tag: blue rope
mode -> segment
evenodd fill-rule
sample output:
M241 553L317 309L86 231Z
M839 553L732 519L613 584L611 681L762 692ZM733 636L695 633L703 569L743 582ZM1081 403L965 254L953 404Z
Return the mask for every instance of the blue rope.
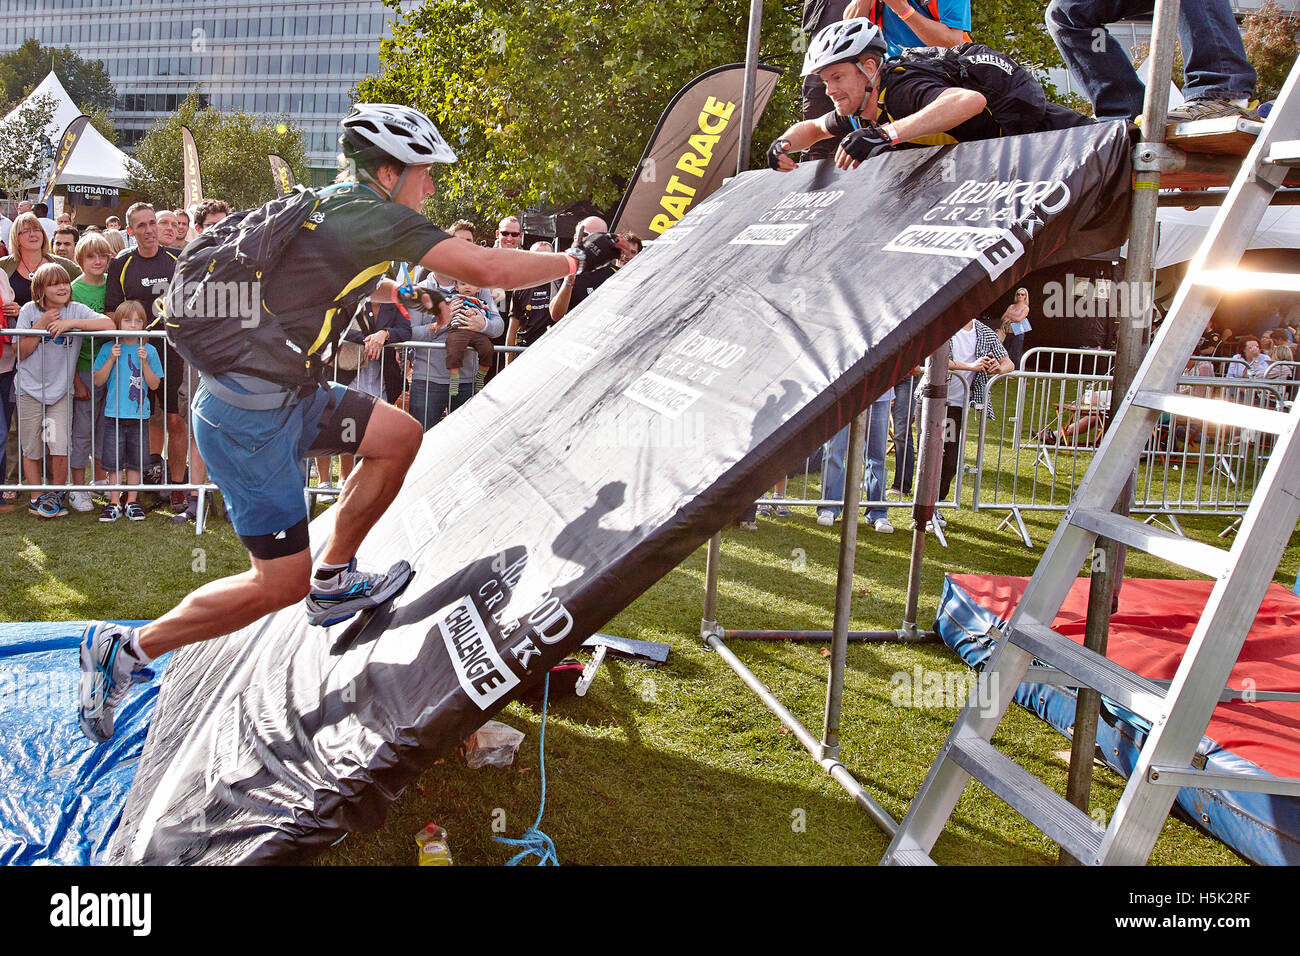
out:
M495 841L511 846L518 847L522 850L506 862L505 866L514 866L530 855L537 855L539 859L538 866L552 865L558 866L558 858L553 841L540 828L545 807L546 785L544 753L545 731L549 692L549 671L545 679L542 718L539 743L539 759L541 770L541 798L538 815L532 827L528 828L520 839L493 837Z

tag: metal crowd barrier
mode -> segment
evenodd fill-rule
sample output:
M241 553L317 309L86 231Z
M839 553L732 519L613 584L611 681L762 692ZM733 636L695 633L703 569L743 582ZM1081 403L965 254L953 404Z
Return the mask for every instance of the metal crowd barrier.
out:
M1106 353L1071 354L1071 350L1042 350L1056 353L1025 364L1028 369L1064 367L1074 371L1018 371L1000 377L990 392L1000 420L990 429L980 420L973 508L1008 511L998 530L1012 524L1027 547L1034 545L1021 515L1027 511L1065 510L1094 455L1109 419L1112 383ZM1139 460L1133 511L1167 523L1179 534L1178 515L1243 515L1266 464L1272 441L1248 429L1211 426L1177 416L1162 416ZM1292 400L1295 386L1288 381L1189 374L1179 381L1181 390L1261 407L1278 408ZM1188 366L1194 371L1206 371L1199 358Z
M166 380L170 359L165 345L166 333L159 331L69 331L58 337L76 340L93 339L96 356L102 343L122 338L139 338L154 345L163 367L162 383L163 408L151 407L151 417L145 420L108 418L103 413L108 384L97 387L88 382L90 398L74 399L75 391L70 391L66 429L49 413L55 403L42 404L42 451L39 482L29 484L23 472L22 454L25 432L20 411L19 368L32 361L43 363L38 371L45 373L52 358L44 348L25 359L17 355L19 340L25 337L48 337L44 330L5 329L2 334L10 339L5 348L13 348L16 355L13 414L17 440L14 461L6 456L5 471L0 477L0 491L18 493L17 504L24 504L22 493L83 492L93 495L109 492L166 493L179 490L202 498L216 489L211 483L173 482L165 460L161 483L148 483L144 480L151 466L150 435L151 421L166 434L167 414L183 410L166 408ZM72 481L73 460L89 449L85 465L88 478L102 472L102 443L107 439L117 440L123 428L140 427L140 455L123 470L137 470L141 476L140 482ZM66 457L67 479L60 484L53 481L50 458ZM185 462L190 463L195 459L189 427L185 431ZM203 531L204 508L199 507L196 533ZM122 362L129 346L123 346ZM16 481L9 481L10 474L16 474ZM149 391L143 380L140 387Z

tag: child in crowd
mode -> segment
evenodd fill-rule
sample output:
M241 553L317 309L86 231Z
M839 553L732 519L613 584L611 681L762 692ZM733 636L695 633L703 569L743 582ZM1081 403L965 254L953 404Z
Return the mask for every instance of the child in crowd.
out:
M489 312L487 305L473 294L477 289L471 284L457 280L456 286L457 295L452 298L450 328L446 338L446 368L450 379L449 394L456 397L459 393L459 379L467 348L473 348L479 356L478 372L475 381L475 392L483 387L494 355L492 339L483 331L473 331L463 326L464 318L469 315L481 315L486 324Z
M105 405L106 424L101 441L101 458L108 476L108 483L139 484L145 449L145 428L150 416L149 390L157 388L163 374L162 362L155 347L137 336L104 343L97 354L94 364L94 384L107 386ZM109 503L101 513L100 522L114 522L124 515L135 522L147 517L137 500L137 491L125 492L124 510L122 493L109 493ZM113 313L118 327L124 332L143 332L148 320L143 305L135 300L126 300Z
M78 355L74 393L70 466L72 485L86 484L86 469L90 459L95 433L102 433L104 388L92 388L93 367L97 343L90 337L83 337ZM114 253L107 240L100 234L88 233L77 242L73 256L82 273L72 284L72 299L89 307L97 313L104 313L107 287L106 270ZM73 491L69 494L68 505L75 510L84 512L92 509L90 493ZM103 467L97 461L96 478L104 479Z
M20 440L25 483L41 485L45 453L50 455L49 484L63 485L67 482L73 384L81 339L64 334L72 330L93 331L113 328L113 320L72 299L71 280L66 270L58 263L44 263L31 277L32 300L21 308L15 328L44 330L46 336L23 336L18 339L19 364L15 379L18 395ZM67 516L63 492L48 491L29 501L29 513L48 518Z

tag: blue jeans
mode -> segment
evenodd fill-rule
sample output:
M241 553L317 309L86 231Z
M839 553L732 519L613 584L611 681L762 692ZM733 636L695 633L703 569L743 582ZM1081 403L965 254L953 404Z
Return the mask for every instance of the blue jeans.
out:
M915 444L912 428L917 412L913 402L913 391L918 378L908 375L894 387L892 415L895 449L895 472L891 486L904 494L910 494L912 489L916 456Z
M441 421L444 415L462 406L471 397L474 387L473 381L461 383L456 396L450 397L450 384L414 378L410 384L410 395L408 409L410 415L418 420L426 431Z
M882 501L885 489L885 458L890 417L890 391L886 393L871 406L869 413L866 446L865 493L867 500ZM845 461L848 445L849 430L847 426L834 436L829 443L824 462L823 499L844 500ZM866 510L866 520L873 522L887 517L887 512L883 507ZM831 512L836 519L841 515L842 507L828 506L817 510Z
M1045 22L1074 79L1081 84L1099 119L1134 118L1142 113L1144 89L1127 55L1114 37L1104 30L1106 24L1153 12L1155 0L1050 0L1046 13ZM1208 98L1247 98L1253 93L1257 77L1246 56L1240 32L1227 0L1181 0L1179 12L1178 32L1185 63L1183 95L1189 100Z

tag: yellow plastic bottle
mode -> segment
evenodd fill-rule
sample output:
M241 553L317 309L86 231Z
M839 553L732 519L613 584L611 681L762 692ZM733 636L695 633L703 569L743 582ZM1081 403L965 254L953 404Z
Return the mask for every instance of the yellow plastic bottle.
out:
M416 840L419 866L429 866L452 865L453 861L449 847L445 830L435 823L429 822L416 836Z

